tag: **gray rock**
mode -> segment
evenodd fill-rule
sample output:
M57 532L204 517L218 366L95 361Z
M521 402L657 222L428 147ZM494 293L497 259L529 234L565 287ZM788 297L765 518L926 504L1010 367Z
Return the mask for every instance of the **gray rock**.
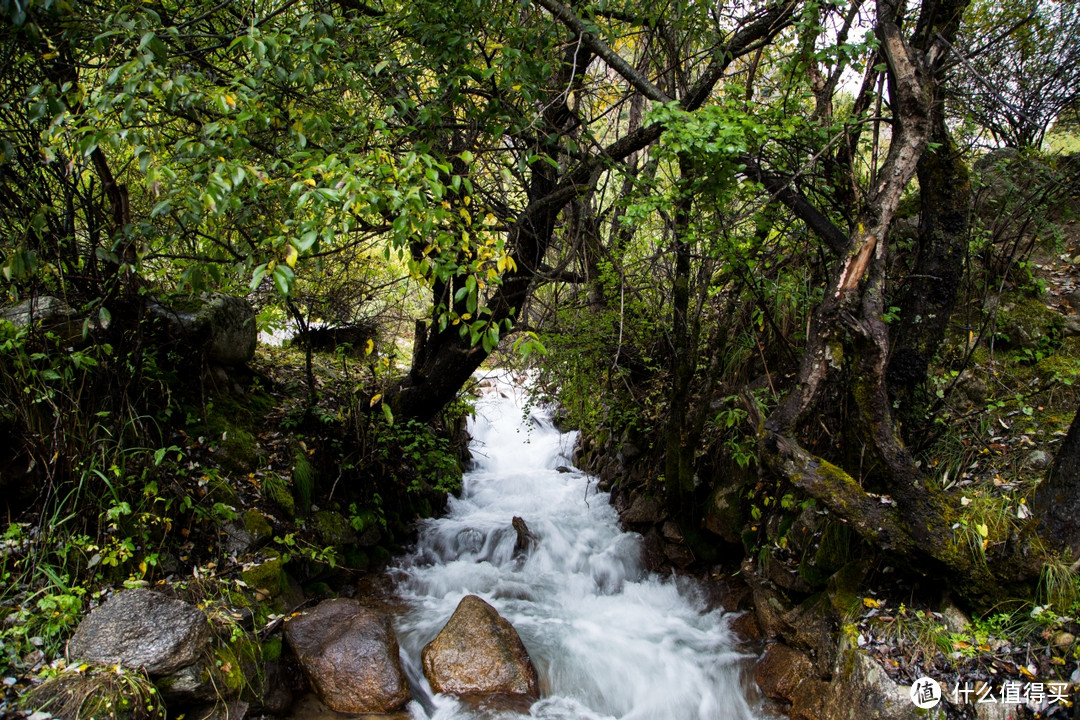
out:
M975 703L975 715L978 720L1011 720L1017 716L1017 705L1009 705L1002 703L995 702L991 703Z
M224 365L241 365L251 360L254 355L257 339L254 308L243 298L218 293L210 293L168 306L160 302L152 302L149 306L150 311L166 323L177 340L204 352L208 361Z
M945 625L950 632L958 634L965 632L970 628L970 619L959 609L953 605L948 605L942 611L942 618Z
M227 553L234 556L244 555L254 548L256 544L254 539L241 522L237 521L231 521L222 526L221 532L224 536L224 546Z
M83 320L76 316L76 312L61 299L53 296L40 296L26 301L12 307L0 309L0 319L6 320L19 328L34 326L43 331L55 334L61 344L66 344L81 341Z
M703 524L706 529L722 538L727 542L733 544L738 544L742 541L740 535L744 522L740 495L743 486L736 484L720 485L712 494L707 502Z
M325 601L306 614L290 619L285 626L285 638L297 656L305 675L320 698L326 705L337 712L358 713L391 713L403 708L410 698L404 673L401 668L398 644L388 617L380 612L363 607L355 600L341 598Z
M217 684L225 685L220 678L213 677L211 670L202 662L197 662L157 680L155 684L163 699L168 703L176 703L185 705L216 702L218 698Z
M1040 449L1036 449L1028 454L1024 462L1024 467L1034 470L1044 470L1053 462L1053 456L1049 453Z
M12 307L0 309L0 319L6 320L18 327L25 327L33 323L46 324L69 318L76 312L62 300L53 296L40 296L26 301Z
M914 720L943 717L941 704L929 711L920 710L911 701L910 688L899 685L889 677L877 661L861 650L847 646L846 640L835 663L831 691L825 699L822 717L832 720ZM852 698L859 698L858 702L852 702Z
M224 703L220 702L199 708L189 715L197 720L244 720L247 714L249 708L249 704L241 700L235 700L233 701Z
M141 669L153 676L167 675L197 662L210 640L210 629L205 613L189 604L155 592L139 588L117 593L83 620L67 645L68 660L107 665L119 664L134 669Z
M813 663L806 655L781 643L769 644L755 668L755 680L764 695L776 699L793 700L797 689L805 680L813 675Z
M1071 337L1080 336L1080 316L1074 315L1068 315L1064 317L1063 334L1064 337Z

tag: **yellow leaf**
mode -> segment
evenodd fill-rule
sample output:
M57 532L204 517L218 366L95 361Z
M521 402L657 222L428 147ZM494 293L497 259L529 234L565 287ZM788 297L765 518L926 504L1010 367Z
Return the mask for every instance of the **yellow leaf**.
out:
M295 246L290 244L287 248L286 253L286 258L285 258L287 265L291 268L295 267L296 262L298 258L298 252Z
M864 606L868 608L877 608L881 606L880 602L872 598L868 597L864 597L863 602Z
M382 397L382 393L376 393L372 398L369 406L372 407L380 401Z
M374 346L373 339L368 338L365 350L365 355L369 355L374 351Z
M1033 679L1037 676L1032 672L1025 666L1020 666L1019 670L1022 675L1030 679Z
M988 528L985 523L981 523L976 525L976 529L980 536L984 538L988 538Z
M467 195L463 197L463 202L466 207L468 207L471 203L471 197Z
M231 94L224 94L224 100L226 104L230 109L234 109L236 106L236 102L235 97Z
M316 183L312 178L308 178L303 181L303 184L313 187L317 184Z
M467 224L471 224L472 220L471 215L466 209L463 208L458 212ZM466 201L468 198L466 195Z
M42 60L52 60L58 56L58 51L53 51L42 55Z

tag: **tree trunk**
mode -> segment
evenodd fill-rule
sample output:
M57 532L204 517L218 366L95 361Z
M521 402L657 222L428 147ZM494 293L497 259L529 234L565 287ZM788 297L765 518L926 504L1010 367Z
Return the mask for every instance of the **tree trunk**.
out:
M925 382L929 365L944 339L957 297L957 291L963 276L965 248L968 240L968 218L971 196L968 171L950 137L941 112L935 112L931 141L935 147L922 155L917 166L921 205L918 240L918 256L901 294L899 323L895 326L892 352L888 362L887 376L890 393L900 402L900 417L912 417L918 389ZM943 94L939 90L934 105L941 107Z
M690 218L693 202L691 183L693 171L692 161L681 154L679 160L681 179L678 185L672 232L672 242L674 258L674 273L672 289L671 377L665 433L665 487L669 509L676 514L683 510L684 500L693 492L694 448L688 445L685 435L691 385L697 362L696 339L690 328L689 316L692 247L689 235Z
M506 274L488 304L493 322L515 321L531 294L535 274L542 266L559 214L568 202L593 190L599 173L613 162L618 162L658 140L663 126L657 122L627 133L606 146L599 152L573 165L567 157L568 170L555 169L543 159L529 165L528 206L518 214L506 242L518 269ZM440 332L434 322L428 329L428 338L419 365L383 395L397 416L426 420L435 416L455 395L488 355L481 345L473 346L452 327ZM542 4L558 20L573 31L561 63L553 75L548 104L544 106L542 127L537 128L538 143L534 155L557 157L559 137L575 119L565 100L567 88L578 90L594 54L602 57L630 86L649 99L662 102L671 100L625 61L620 62L597 34L587 30L569 9L556 0L546 0ZM793 22L796 0L778 0L751 14L739 30L718 45L703 72L679 100L686 111L700 109L733 62L779 34Z
M1033 500L1032 507L1036 514L1040 535L1056 546L1069 551L1074 559L1080 556L1080 411L1078 411L1047 475L1037 488Z
M934 69L945 48L936 36L952 37L968 0L948 0L923 3L919 27L926 40L923 51L915 49L902 38L894 7L885 0L878 0L876 31L887 66L893 118L893 134L887 158L860 216L843 263L833 275L825 299L815 312L794 389L763 423L759 449L764 467L820 500L868 540L907 558L908 562L941 572L957 581L957 589L967 597L986 600L1001 592L1002 582L1027 580L1038 569L1025 555L1003 545L1009 555L992 564L952 528L957 512L948 496L925 477L900 439L886 384L886 363L889 356L889 327L884 321L884 286L888 231L904 188L911 181L933 128ZM852 389L868 447L882 464L892 495L883 499L867 494L850 474L803 449L796 437L799 425L817 404L831 368L850 362L856 379Z

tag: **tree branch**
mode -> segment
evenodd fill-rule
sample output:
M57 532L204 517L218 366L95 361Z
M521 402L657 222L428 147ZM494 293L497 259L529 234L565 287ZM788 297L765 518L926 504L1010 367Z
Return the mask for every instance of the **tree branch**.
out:
M663 104L674 101L634 68L592 32L590 28L567 7L557 0L537 0L538 4L548 10L556 18L578 35L592 52L601 58L641 93L650 99Z
M793 179L764 171L754 159L747 155L739 159L744 166L746 175L766 188L773 196L787 207L798 217L838 255L844 252L848 244L848 235L834 224L803 195L792 187Z

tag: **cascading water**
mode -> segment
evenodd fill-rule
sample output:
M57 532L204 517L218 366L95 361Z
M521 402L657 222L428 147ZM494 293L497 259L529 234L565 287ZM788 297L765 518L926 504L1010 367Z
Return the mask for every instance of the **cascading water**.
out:
M415 693L424 699L409 706L414 717L442 720L477 718L471 707L444 695L433 696L419 669L421 648L435 636L466 594L479 594L515 626L540 674L543 698L530 709L532 717L564 720L742 720L765 715L749 705L741 678L748 657L734 650L734 641L722 610L709 611L693 584L670 582L643 572L640 561L640 536L621 531L607 495L590 487L590 478L576 471L565 472L575 434L561 434L541 408L524 409L525 390L501 383L479 401L472 426L474 466L465 476L461 497L451 499L446 516L422 524L417 549L397 568L397 588L410 608L395 621L403 656ZM513 516L523 517L536 539L529 555L514 554L517 534L511 524Z

